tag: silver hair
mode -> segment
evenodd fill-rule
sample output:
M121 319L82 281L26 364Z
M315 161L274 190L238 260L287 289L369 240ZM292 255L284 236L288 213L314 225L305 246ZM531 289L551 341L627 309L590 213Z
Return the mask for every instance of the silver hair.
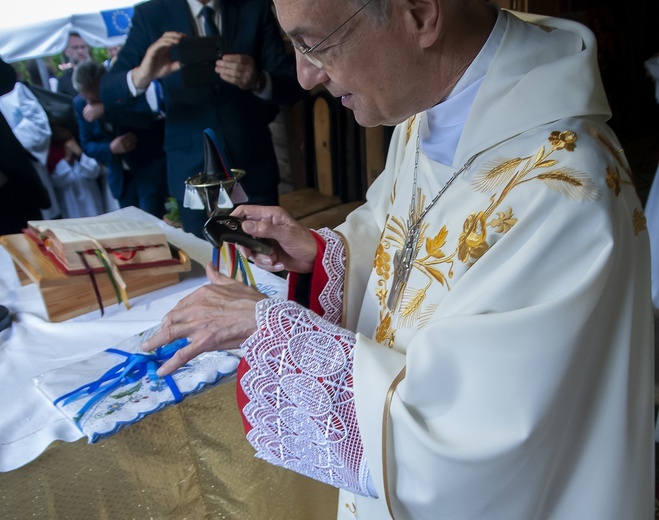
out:
M87 91L98 88L100 81L106 70L105 66L93 60L87 60L89 61L82 62L75 66L72 76L72 82L74 87L78 92Z
M389 18L390 0L372 0L368 6L364 11L364 14L376 24L382 24ZM349 0L359 7L363 6L366 2L363 0Z

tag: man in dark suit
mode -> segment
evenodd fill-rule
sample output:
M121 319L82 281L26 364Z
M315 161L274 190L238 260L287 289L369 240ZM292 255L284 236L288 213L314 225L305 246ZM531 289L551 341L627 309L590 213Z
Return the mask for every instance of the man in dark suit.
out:
M92 61L86 61L78 65L74 71L73 84L80 93L72 100L79 127L80 144L85 154L107 167L108 186L121 207L136 206L160 218L164 215L167 195L166 162L162 147L164 138L164 123L149 108L146 102L142 99L133 104L129 110L107 110L99 100L98 92L101 79L106 72L105 65Z
M223 144L231 166L248 172L241 182L252 204L278 204L279 171L269 126L281 105L292 105L302 97L303 92L297 81L293 56L287 55L270 0L151 0L136 6L129 35L111 70L102 79L100 96L107 109L130 106L153 80L159 79L162 86L164 107L166 114L165 145L170 193L178 200L183 228L200 236L206 216L203 211L185 209L182 204L186 179L202 171L204 162L204 130L212 129ZM214 84L186 88L180 70L180 62L171 54L184 37L211 35L219 26L227 51L215 64L215 71L222 80ZM204 24L205 7L214 9L208 16L215 26Z
M59 78L57 88L57 92L74 97L78 94L72 83L72 77L74 69L77 64L91 59L90 48L78 33L73 32L69 34L67 45L63 52L65 62L63 65L68 67Z

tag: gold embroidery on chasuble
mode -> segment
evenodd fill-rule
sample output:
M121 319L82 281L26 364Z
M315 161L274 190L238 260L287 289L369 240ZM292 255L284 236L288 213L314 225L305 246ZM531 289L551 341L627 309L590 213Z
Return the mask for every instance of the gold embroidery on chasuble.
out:
M377 276L377 293L379 308L379 322L375 332L376 341L391 348L394 344L397 331L403 328L421 328L428 322L439 303L427 297L432 286L438 284L448 293L455 276L459 277L485 254L498 240L512 229L522 217L516 214L513 206L504 202L513 190L531 182L540 183L546 188L572 200L597 200L601 195L597 188L586 174L560 164L561 154L573 152L577 146L577 133L569 131L552 131L548 138L549 146L541 145L535 153L525 157L501 158L485 163L471 181L473 191L489 195L489 204L484 208L475 208L465 216L461 228L453 229L442 223L438 230L421 220L417 249L411 268L424 277L414 279L416 285L407 282L399 305L391 311L387 306L388 293L391 289L392 258L395 252L402 248L408 235L407 222L413 220L425 210L427 198L436 195L423 193L422 188L417 188L416 204L411 210L411 218L389 214L374 261L374 269ZM456 276L456 266L462 267Z
M607 157L615 159L607 164L606 171L606 186L618 197L624 184L634 187L632 172L624 156L624 150L616 148L608 139L596 130L594 129L590 131L590 135L605 148L608 153ZM639 207L634 209L632 217L632 226L635 236L647 230L647 221L642 208ZM625 176L624 180L621 171Z
M348 511L348 512L354 516L356 516L357 511L356 508L356 504L353 502L346 502L345 504L344 502L344 506Z
M646 218L642 209L635 208L633 212L633 217L632 215L633 223L633 229L636 237L642 232L647 230L647 222Z

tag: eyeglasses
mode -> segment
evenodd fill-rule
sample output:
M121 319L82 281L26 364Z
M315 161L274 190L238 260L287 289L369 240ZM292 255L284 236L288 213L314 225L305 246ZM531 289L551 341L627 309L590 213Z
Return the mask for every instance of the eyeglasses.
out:
M313 65L319 69L323 69L323 63L316 57L312 53L321 45L342 28L371 3L372 0L368 0L365 4L360 7L357 11L319 42L310 47L303 44L293 42L293 47Z

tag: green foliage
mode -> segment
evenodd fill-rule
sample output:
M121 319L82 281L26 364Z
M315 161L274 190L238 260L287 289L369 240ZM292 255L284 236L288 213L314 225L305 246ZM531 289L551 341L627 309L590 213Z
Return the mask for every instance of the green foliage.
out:
M59 67L63 62L63 55L62 53L51 56L47 56L43 58L47 68L58 78L62 75L65 69ZM12 63L12 65L16 70L19 81L22 81L26 83L32 83L32 80L28 72L27 67L28 60ZM104 63L109 57L107 51L104 47L100 48L90 47L90 53L93 60L99 63Z
M30 76L27 69L25 62L19 62L14 64L13 64L15 71L16 69L17 77L18 81L23 81L30 84Z
M173 197L168 197L165 203L165 208L167 212L165 216L165 220L175 227L180 227L180 218L178 205L176 199Z
M102 63L106 61L109 57L106 49L104 48L93 48L92 46L91 51L91 55L95 62Z

